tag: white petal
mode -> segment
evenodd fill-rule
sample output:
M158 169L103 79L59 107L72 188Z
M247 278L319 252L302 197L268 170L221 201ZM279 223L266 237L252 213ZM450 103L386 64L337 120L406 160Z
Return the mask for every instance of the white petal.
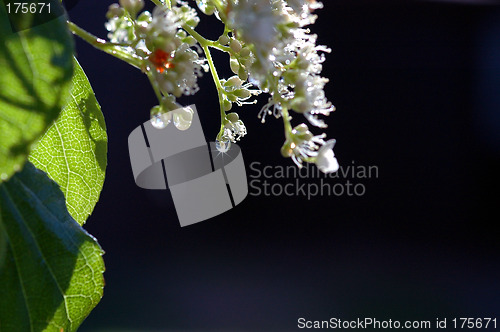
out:
M336 141L332 139L326 142L318 151L318 155L316 161L317 166L322 172L327 173L332 173L338 171L339 167L338 161L335 157L333 150L333 146L334 146Z

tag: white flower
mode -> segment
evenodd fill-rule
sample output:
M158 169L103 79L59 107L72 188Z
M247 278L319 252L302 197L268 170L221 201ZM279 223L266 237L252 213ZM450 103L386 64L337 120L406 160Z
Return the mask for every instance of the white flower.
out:
M323 8L323 7L322 3L318 2L315 0L287 0L287 3L297 14L308 13L316 9L318 9Z
M240 0L231 10L229 14L230 25L236 30L240 31L245 42L253 44L257 48L257 53L266 54L277 44L277 39L279 35L277 27L282 21L282 17L273 9L269 0Z
M263 122L267 113L279 117L283 108L304 114L311 124L320 127L326 127L325 123L316 116L321 115L328 115L336 109L325 97L324 86L329 80L320 76L325 57L323 54L331 51L328 47L316 45L317 36L302 27L314 23L316 17L311 11L322 7L321 3L314 0L245 0L239 1L230 14L233 19L232 23L245 42L253 45L253 50L256 56L256 60L249 68L250 82L256 84L265 92L269 92L271 96L269 103L264 106L259 115Z
M253 85L250 83L243 84L243 81L236 75L227 80L221 79L220 81L225 93L226 98L231 102L235 102L239 106L246 104L256 104L258 100L248 101L247 100L261 93L261 91L257 89L250 89Z
M151 70L161 90L165 94L172 94L179 98L182 94L189 95L196 93L199 89L196 78L202 75L202 68L203 60L199 59L198 54L185 43L183 43L171 53L158 49L149 55L150 67L147 69Z
M176 35L183 23L180 17L175 12L164 7L158 7L153 10L151 22L146 26L146 43L152 52L155 48L160 48L167 52L171 52L176 48L179 41L177 40Z
M334 140L327 142L323 141L327 134L323 134L314 136L309 130L306 124L302 123L293 129L281 149L281 152L284 157L291 157L294 162L298 167L302 167L303 161L310 162L318 157L319 151L323 148L325 144L329 144L333 141L334 145Z
M318 150L318 154L316 158L316 165L322 172L327 173L331 173L335 172L339 169L339 165L337 160L333 151L334 146L336 141L333 139L328 141Z
M109 40L113 43L130 44L134 38L134 33L133 29L132 24L129 18L125 16L120 17L113 17L109 19L109 21L105 23L105 28L109 31L108 36Z
M234 143L247 134L247 130L244 124L241 120L236 120L238 121L232 122L228 121L225 125L224 131L223 138L228 140Z
M236 3L230 11L228 16L229 20L229 26L237 31L238 35L246 44L253 45L253 52L256 58L252 66L251 71L253 73L252 80L256 82L264 82L266 74L273 71L272 53L275 48L281 48L281 41L282 37L278 27L286 23L282 11L277 9L278 2L273 0L241 0Z
M322 120L318 119L316 115L320 114L328 116L335 108L327 99L324 92L324 86L328 81L328 79L315 75L308 75L301 89L303 89L303 98L298 108L293 109L299 112L304 112L304 115L312 125L323 128L328 126ZM298 88L296 86L295 92L297 93Z

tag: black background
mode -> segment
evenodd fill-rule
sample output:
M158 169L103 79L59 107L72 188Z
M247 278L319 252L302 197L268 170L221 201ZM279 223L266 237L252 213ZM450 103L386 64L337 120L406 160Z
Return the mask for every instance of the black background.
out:
M430 320L458 317L500 317L499 217L500 115L500 6L490 5L424 2L348 1L326 0L313 31L319 34L319 43L332 47L322 74L330 79L325 92L338 109L328 119L328 136L338 139L335 152L341 165L377 165L379 178L357 180L367 188L363 197L336 196L301 197L249 196L239 206L224 214L192 226L180 228L169 192L144 191L134 184L128 156L127 138L130 132L149 117L149 109L157 103L145 74L77 40L78 58L88 76L105 115L109 138L109 161L105 184L99 201L85 228L98 239L106 253L106 285L103 299L82 326L81 331L139 330L251 330L297 331L297 319L322 320L359 318ZM249 164L258 160L263 166L292 165L290 160L281 158L279 150L283 142L282 122L272 118L262 125L256 115L265 98L257 105L243 107L239 113L250 133L240 142L249 176ZM214 139L218 129L218 102L211 77L207 73L199 82L201 92L180 101L185 105L196 103L208 141ZM81 1L68 13L73 21L93 33L105 37L104 16L109 1ZM210 19L196 29L212 39L222 31L216 20ZM214 58L220 69L229 63L223 54ZM302 122L301 115L294 116L295 124ZM230 73L219 69L226 78Z

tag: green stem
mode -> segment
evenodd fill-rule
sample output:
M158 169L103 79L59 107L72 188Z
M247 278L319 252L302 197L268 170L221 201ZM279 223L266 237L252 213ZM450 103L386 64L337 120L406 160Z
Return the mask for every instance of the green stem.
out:
M148 70L147 75L149 80L157 98L160 104L161 104L162 100L162 95L159 89L158 84L154 78L152 72Z
M229 55L235 56L236 54L230 47L222 45L219 42L215 41L207 41L209 42L209 46L211 47L219 50L231 54Z
M221 90L223 89L216 69L209 49L207 45L203 46L202 47L204 52L207 59L212 76L215 84L218 91L222 92Z
M224 46L220 45L218 42L209 40L201 35L188 25L183 25L183 29L193 37L199 43L203 50L209 66L211 74L217 90L218 94L220 109L221 123L221 127L219 132L216 138L220 139L223 133L224 129L224 122L226 118L226 114L224 110L223 103L224 101L223 96L225 92L220 82L220 79L213 61L209 47L211 47L223 50ZM231 48L227 47L228 51Z
M121 60L126 62L135 67L140 69L142 64L142 59L139 57L126 51L121 47L97 37L86 31L78 26L72 22L68 21L68 27L71 32L79 37L96 48L109 54Z
M183 25L183 29L191 35L202 47L207 46L211 47L230 54L235 56L235 53L230 47L222 45L217 41L213 41L206 38L201 35L196 31L188 25Z
M207 39L201 35L188 25L186 24L185 23L182 27L185 31L189 33L192 37L194 37L197 42L203 47L207 46L211 46L213 42Z
M208 45L204 44L202 47L208 62L211 73L215 84L217 89L220 107L221 125L220 131L216 137L220 139L223 133L224 129L224 123L226 116L223 105L223 95L224 91L220 82L220 80L211 55Z
M292 130L291 122L291 118L289 114L288 110L286 107L282 107L282 116L284 124L285 133L285 137L288 139L290 137Z

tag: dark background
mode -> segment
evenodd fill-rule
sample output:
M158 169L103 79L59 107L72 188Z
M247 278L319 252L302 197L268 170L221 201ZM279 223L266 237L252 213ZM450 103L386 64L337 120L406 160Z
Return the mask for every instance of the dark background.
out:
M341 165L377 165L379 178L359 181L366 186L366 194L361 197L281 197L250 196L232 211L203 222L181 229L169 193L143 190L134 185L127 148L128 134L147 118L156 101L145 74L77 40L78 58L86 72L105 115L109 138L109 161L105 183L100 200L85 227L105 249L106 283L103 299L82 326L81 331L135 330L139 331L196 330L294 331L299 317L314 320L365 318L427 320L460 317L500 317L499 214L500 116L500 6L478 2L341 1L326 0L313 31L319 34L319 43L332 47L322 74L330 79L325 92L338 109L328 119L328 135L337 139L336 154ZM279 150L283 142L282 121L271 118L263 125L256 116L265 99L259 104L245 107L239 112L250 132L240 143L247 166L256 160L265 165L291 165L291 160L281 158ZM218 129L218 102L211 77L207 73L199 82L201 90L196 96L182 99L182 104L196 103L208 141L214 139ZM105 37L104 16L110 1L81 1L68 13L73 21L94 34ZM211 19L196 29L211 38L217 38L221 28ZM214 58L220 68L228 66L225 55ZM296 123L303 121L297 114Z

